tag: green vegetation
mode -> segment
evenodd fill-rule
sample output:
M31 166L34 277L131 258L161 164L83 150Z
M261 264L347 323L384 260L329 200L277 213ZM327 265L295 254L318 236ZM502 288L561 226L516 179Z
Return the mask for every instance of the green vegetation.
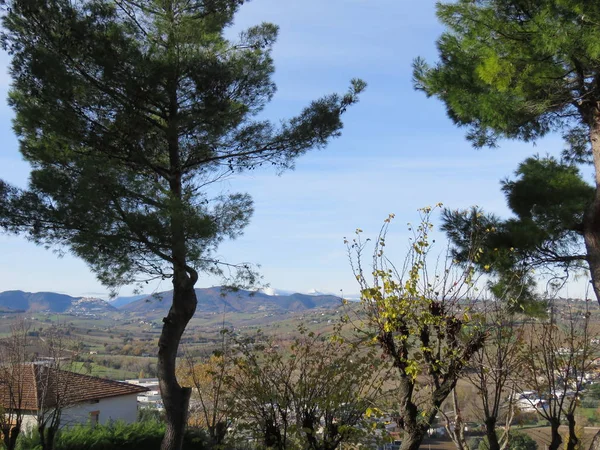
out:
M527 434L514 432L515 433L511 433L507 450L538 450L538 445L535 440L528 435ZM489 450L489 446L486 437L480 441L478 446L478 450Z
M164 422L152 420L147 420L131 424L127 424L118 421L107 425L90 426L86 425L79 425L62 430L57 437L54 448L56 450L142 450L159 450L165 430ZM207 449L204 436L199 430L189 430L184 437L182 450L200 450ZM35 432L29 435L22 434L17 446L17 450L40 450L39 438Z
M385 221L373 248L373 265L369 270L364 268L364 251L368 241L363 241L360 229L356 231L356 237L347 243L355 275L360 285L362 310L365 320L359 327L371 343L379 347L383 358L389 359L398 379L398 389L394 394L404 434L402 450L417 450L444 402L454 389L459 378L473 356L484 346L485 336L481 316L473 314L472 308L477 297L476 274L472 265L464 268L448 264L438 273L429 266L428 257L432 244L430 236L433 228L430 218L433 209L428 207L421 210L421 222L414 228L409 251L403 264L391 262L387 257L386 240L389 225L395 216L391 215ZM472 251L479 252L476 246ZM424 384L428 389L421 389Z
M215 253L222 240L239 237L254 211L251 197L243 192L214 195L209 187L224 177L268 164L284 170L293 166L295 159L313 148L323 148L342 131L342 114L355 102L366 83L352 79L349 91L316 99L291 119L273 122L256 118L275 93L271 52L279 28L266 22L244 31L236 42L226 39L225 32L243 2L238 0L197 1L167 0L108 2L101 0L9 0L4 3L2 46L12 55L10 103L15 112L14 128L19 138L21 154L33 167L26 190L0 182L0 224L4 230L26 236L35 243L68 251L85 261L101 282L112 289L149 280L173 280L173 295L159 342L157 369L166 413L165 449L180 449L191 390L179 386L175 372L180 339L198 304L194 288L200 273L218 274L240 285L254 284L256 275L248 263L226 264Z
M437 4L438 16L447 29L438 40L440 61L432 66L420 59L415 61L414 74L417 88L443 101L450 117L457 125L470 128L467 136L476 147L495 146L499 138L507 138L533 141L552 132L562 133L568 146L564 156L566 161L593 165L595 173L594 186L589 188L579 179L576 168L553 165L566 176L542 183L544 196L553 189L578 194L564 205L558 201L555 208L548 208L548 198L543 199L539 209L529 210L533 220L521 222L518 228L534 238L534 245L549 240L559 241L556 224L568 235L576 234L582 237L585 245L585 257L577 249L575 254L589 266L594 292L600 302L600 116L599 112L600 92L597 88L600 78L597 68L600 61L600 9L597 2L582 0L559 1L555 0L522 1L518 0L461 0ZM510 183L505 186L520 200L510 206L518 212L520 206L535 203L538 190L534 189L519 196ZM538 177L553 169L551 161L542 161L529 160L519 169L532 168ZM552 256L552 245L547 247ZM520 219L528 218L521 213Z

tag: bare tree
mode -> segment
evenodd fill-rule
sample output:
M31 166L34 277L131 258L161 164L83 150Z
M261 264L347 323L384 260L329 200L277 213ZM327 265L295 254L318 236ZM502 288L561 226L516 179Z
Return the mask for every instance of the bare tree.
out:
M432 208L422 208L420 225L413 229L414 235L410 242L409 252L403 267L398 267L385 255L387 231L393 215L386 220L375 243L372 266L369 270L364 269L364 253L367 241L361 239L361 230L357 230L357 237L347 242L350 259L354 273L360 285L364 319L358 326L379 346L384 355L392 364L399 378L397 399L399 406L399 426L405 430L401 450L417 450L443 403L452 392L469 361L484 345L485 335L479 319L472 309L478 294L475 266L471 263L459 266L448 258L443 258L443 267L432 269L429 255L431 247L430 233L433 226L430 219ZM478 247L474 246L469 262L478 256Z
M17 439L22 429L23 420L26 409L31 405L25 405L27 401L25 391L26 363L30 361L30 357L28 345L30 325L23 318L19 318L10 326L10 336L0 343L0 399L1 403L0 420L0 430L5 448L11 450L15 448Z
M373 363L374 355L364 352L338 335L326 336L310 332L300 326L300 336L288 346L269 340L253 344L242 349L243 356L236 361L236 371L229 379L235 398L235 405L241 423L249 426L267 448L284 449L297 448L315 450L336 450L341 443L355 443L367 439L372 429L366 426L366 414L381 396L383 383L388 379L386 365Z
M222 339L220 349L209 357L200 361L189 352L186 353L183 363L178 370L178 377L181 381L182 386L191 386L193 390L191 399L189 420L200 426L205 427L213 444L217 446L222 444L225 440L231 421L230 401L231 395L226 381L226 377L233 367L232 354L230 343L230 335L224 328L221 332Z
M36 414L37 429L42 450L53 450L57 433L61 426L64 410L75 403L77 396L72 385L78 374L73 371L72 360L74 356L72 341L66 336L62 327L53 327L43 336L44 348L44 358L33 366L38 395L38 402Z
M456 388L453 389L451 397L452 401L452 408L451 412L452 416L450 418L450 413L442 407L440 408L440 412L445 421L444 425L447 432L453 442L458 450L471 450L465 436L465 422L461 411Z
M509 447L511 424L515 414L514 393L521 363L520 352L523 341L523 329L522 322L512 309L512 302L496 298L485 302L485 314L486 344L474 354L464 377L476 390L478 401L477 409L485 426L489 450L505 450ZM465 444L464 436L460 435L463 442L459 449L469 449ZM498 435L498 426L501 425L501 431Z
M528 342L522 354L522 368L521 375L527 386L532 386L542 402L531 405L539 415L550 423L551 431L551 441L548 450L557 450L564 440L558 431L563 418L568 422L568 441L565 450L575 450L579 445L579 437L576 432L575 412L584 383L586 373L590 368L594 356L591 342L589 300L581 309L569 304L561 309L556 302L550 302L549 319L540 323L535 321L530 323L528 329Z

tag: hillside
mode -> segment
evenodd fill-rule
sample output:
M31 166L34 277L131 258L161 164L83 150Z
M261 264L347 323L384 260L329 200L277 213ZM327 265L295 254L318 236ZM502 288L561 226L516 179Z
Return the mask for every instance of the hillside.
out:
M78 315L99 314L104 314L117 312L117 308L102 299L81 297L72 297L68 295L49 292L32 293L20 291L6 291L0 293L0 311L15 312L46 312L72 314Z
M199 288L195 290L198 300L197 314L211 312L217 313L228 312L253 313L259 312L272 313L282 313L303 311L318 308L332 309L340 305L340 299L332 295L307 295L303 294L279 295L270 295L259 292L241 291L224 293L219 286L210 288ZM171 303L173 290L152 295L120 307L120 311L131 313L146 314L153 312L166 313Z
M137 314L147 316L158 316L166 313L171 303L173 292L168 291L148 296L140 296L123 298L119 301L109 302L95 298L72 297L67 295L49 292L31 293L19 291L0 292L0 311L17 312L17 311L62 313L79 315L116 313ZM247 313L280 313L299 312L319 308L334 309L340 305L340 299L332 295L310 295L302 294L270 295L260 292L241 291L224 293L220 287L196 288L198 300L197 314L226 312Z
M77 299L77 298L62 294L47 292L32 293L20 291L6 291L0 293L0 308L11 310L15 310L31 312L49 311L58 313L67 311Z

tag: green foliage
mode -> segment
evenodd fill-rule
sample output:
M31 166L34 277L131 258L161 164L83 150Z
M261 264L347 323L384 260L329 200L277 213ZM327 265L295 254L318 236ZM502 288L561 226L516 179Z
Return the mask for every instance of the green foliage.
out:
M223 273L214 253L221 240L239 236L254 211L250 195L239 193L217 196L208 193L207 187L224 176L268 164L282 170L293 166L295 158L313 148L319 148L341 133L341 114L353 103L366 84L354 79L347 94L326 96L311 103L294 118L276 123L256 118L275 93L271 52L278 30L275 25L264 23L244 31L236 42L223 37L243 0L122 2L51 0L12 0L5 2L2 42L12 57L10 103L16 114L14 126L23 156L33 166L29 186L25 191L0 183L0 225L12 232L25 234L34 242L67 250L86 261L101 281L112 288L142 279L171 278L175 264L195 279L194 270ZM238 266L246 284L255 281L247 263Z
M139 408L137 414L137 422L159 422L164 420L164 414L159 411L155 409L149 408Z
M511 285L517 289L509 295L515 303L530 309L536 306L534 291L535 284L532 277L533 270L540 268L553 271L558 275L557 280L567 277L569 271L581 269L587 265L583 239L583 215L594 194L594 188L584 181L578 168L570 163L560 162L551 157L531 157L521 163L515 173L515 179L503 181L502 188L508 204L515 217L505 220L476 208L469 210L443 210L443 228L453 245L453 257L462 262L469 261L468 241L475 232L480 236L479 245L486 250L478 261L473 261L480 269L498 275L496 293L509 290Z
M523 433L514 432L510 434L508 450L537 450L538 446L536 441L528 435ZM488 444L487 437L484 437L479 444L478 449L481 450L489 450L489 446Z
M593 384L587 388L586 388L584 396L586 399L588 398L596 400L600 400L600 383L597 383Z
M63 429L58 436L54 445L55 450L109 450L113 449L134 450L159 450L165 428L164 423L152 420L145 421L128 424L121 422L114 422L107 425L100 425L92 427L87 425L79 425ZM188 430L185 437L183 450L200 450L207 447L205 437L202 433L196 430ZM35 433L31 434L23 433L19 439L17 450L33 450L38 448L39 439Z
M456 124L470 127L468 136L476 146L493 145L499 137L535 140L551 131L562 130L572 145L570 156L589 159L589 141L581 138L586 134L580 129L591 124L585 114L593 109L597 98L594 85L594 75L600 56L600 33L597 26L600 18L600 9L596 3L583 0L562 1L544 0L525 2L518 0L460 0L438 4L438 16L447 29L437 41L441 60L432 67L419 58L414 64L415 86L428 94L440 98L446 105L449 115Z
M16 450L40 450L41 448L40 440L38 431L35 426L29 433L20 433L17 442L16 446Z

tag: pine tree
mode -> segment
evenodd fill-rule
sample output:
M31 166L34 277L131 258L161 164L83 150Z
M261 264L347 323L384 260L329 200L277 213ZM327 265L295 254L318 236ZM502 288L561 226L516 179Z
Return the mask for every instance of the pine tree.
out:
M533 141L551 132L562 132L570 147L564 156L574 161L593 164L595 171L595 193L587 205L580 224L586 248L586 261L589 267L595 293L600 302L600 27L600 3L580 0L460 0L438 5L438 16L448 30L438 39L440 61L432 67L419 58L415 63L414 77L417 88L425 91L428 96L436 96L445 103L449 116L457 125L469 128L467 136L475 146L495 146L499 137Z
M234 193L213 199L207 186L228 175L270 164L281 170L291 167L297 157L310 149L322 147L341 133L341 114L356 100L365 83L355 79L348 94L327 96L311 103L297 117L275 123L256 117L275 94L271 50L278 32L276 25L264 23L244 31L237 42L228 41L223 34L244 0L9 0L4 3L2 43L12 57L10 103L16 114L14 128L20 140L20 151L33 168L26 191L0 182L0 226L9 231L25 234L36 243L68 251L84 260L104 284L112 288L151 279L171 279L175 293L159 339L158 372L167 421L163 450L181 448L191 389L179 386L175 373L176 357L182 335L198 304L194 290L200 272L223 273L223 264L213 254L222 239L239 236L252 215L252 201L248 194ZM242 277L241 283L253 283L253 271L244 264L228 266Z

